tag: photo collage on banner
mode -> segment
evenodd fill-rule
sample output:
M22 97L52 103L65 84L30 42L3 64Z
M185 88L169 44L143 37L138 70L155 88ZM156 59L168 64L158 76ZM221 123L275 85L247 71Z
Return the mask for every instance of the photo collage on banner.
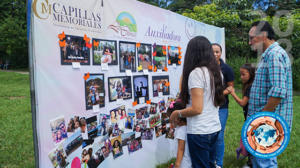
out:
M126 153L130 155L136 152L143 150L143 141L152 141L162 137L170 139L174 139L174 129L170 127L169 118L166 112L169 103L177 98L170 95L170 83L168 69L168 65L177 64L175 65L180 66L179 62L181 58L179 48L174 46L150 44L127 41L119 41L114 39L90 38L85 35L81 36L65 35L63 31L59 36L59 41L61 65L71 65L75 62L85 65L96 66L108 66L108 68L120 71L119 75L112 75L105 70L100 70L100 73L85 73L83 77L84 79L84 91L85 97L82 103L85 107L87 115L81 116L76 115L68 117L61 116L50 121L53 142L57 147L47 155L54 167L67 167L75 155L79 158L81 166L96 167L100 165L108 158L118 159ZM117 104L105 113L106 102ZM127 102L133 106L124 105Z

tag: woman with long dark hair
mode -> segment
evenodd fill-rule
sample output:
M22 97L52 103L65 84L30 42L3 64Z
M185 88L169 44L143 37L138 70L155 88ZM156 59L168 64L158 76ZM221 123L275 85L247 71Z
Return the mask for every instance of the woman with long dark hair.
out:
M220 67L218 65L214 56L211 44L208 39L202 36L197 36L190 40L187 46L184 62L181 87L180 98L183 103L186 104L186 108L181 110L174 111L170 117L171 121L174 121L181 117L187 117L187 141L190 153L193 168L209 168L215 166L214 150L216 141L218 134L221 129L221 126L218 113L219 106L223 104L225 100L223 93L223 88Z

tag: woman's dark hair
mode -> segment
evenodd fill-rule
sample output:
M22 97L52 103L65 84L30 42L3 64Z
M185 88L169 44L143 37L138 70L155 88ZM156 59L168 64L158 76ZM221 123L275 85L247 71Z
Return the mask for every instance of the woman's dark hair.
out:
M267 32L267 38L271 40L275 40L275 34L274 30L270 24L266 21L257 21L253 23L252 22L251 28L255 26L256 27L257 27L256 31L259 32L263 32L263 31Z
M244 96L246 91L250 86L251 86L254 80L255 76L255 69L251 64L247 63L245 64L242 66L241 65L241 69L246 69L249 73L250 76L248 81L244 84L242 86L242 92Z
M212 46L215 45L219 47L221 52L222 52L222 48L220 44L216 43L212 43Z
M120 147L120 141L119 140L115 140L114 144L113 145L114 148L116 148ZM115 145L116 141L118 143L117 146Z
M182 100L177 100L172 102L171 102L167 110L167 114L169 118L170 117L172 113L176 110L181 110L185 108L186 106L180 101ZM186 122L186 118L180 118L180 121Z
M223 94L224 87L223 86L221 75L220 67L217 62L214 56L211 43L209 41L206 37L201 36L197 36L192 39L188 43L186 51L184 60L184 64L182 76L182 81L180 97L182 103L187 104L189 103L190 96L189 94L188 83L188 79L190 74L195 68L200 67L207 67L208 71L209 71L211 91L212 98L215 106L219 106L223 104L225 102L225 98Z

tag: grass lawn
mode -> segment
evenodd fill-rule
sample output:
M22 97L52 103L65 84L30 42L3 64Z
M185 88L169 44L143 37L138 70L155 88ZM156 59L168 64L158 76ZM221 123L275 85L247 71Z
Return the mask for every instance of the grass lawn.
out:
M13 72L6 72L0 71L0 123L1 127L0 132L0 151L1 155L0 160L0 168L34 167L34 152L33 143L32 122L32 118L30 106L30 88L29 75L24 75Z
M18 74L14 72L6 72L0 71L0 123L1 127L0 132L0 151L1 155L0 160L0 168L11 168L20 167L29 168L34 167L34 156L31 115L30 106L30 98L29 77L28 75ZM225 136L226 149L224 160L224 168L234 168L241 167L245 164L246 160L237 160L235 150L239 145L240 133L243 123L243 118L242 109L231 98L229 113L229 117L227 122ZM278 158L279 167L282 168L288 167L289 168L295 168L300 167L300 149L299 151L300 143L300 105L296 104L300 101L300 96L294 96L294 116L293 127L289 144L287 148ZM168 163L157 166L157 167L162 168L168 167Z

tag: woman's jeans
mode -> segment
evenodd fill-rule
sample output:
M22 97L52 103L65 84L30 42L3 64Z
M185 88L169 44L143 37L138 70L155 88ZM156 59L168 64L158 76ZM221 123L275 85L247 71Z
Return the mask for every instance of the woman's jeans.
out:
M216 142L219 132L215 132L217 133L207 134L187 134L187 140L191 159L193 168L210 168L215 167L215 146Z
M224 135L226 123L228 116L228 109L226 108L221 108L223 109L219 109L219 118L221 123L221 127L222 127L217 139L215 152L216 156L216 165L223 167L223 159L225 150Z

